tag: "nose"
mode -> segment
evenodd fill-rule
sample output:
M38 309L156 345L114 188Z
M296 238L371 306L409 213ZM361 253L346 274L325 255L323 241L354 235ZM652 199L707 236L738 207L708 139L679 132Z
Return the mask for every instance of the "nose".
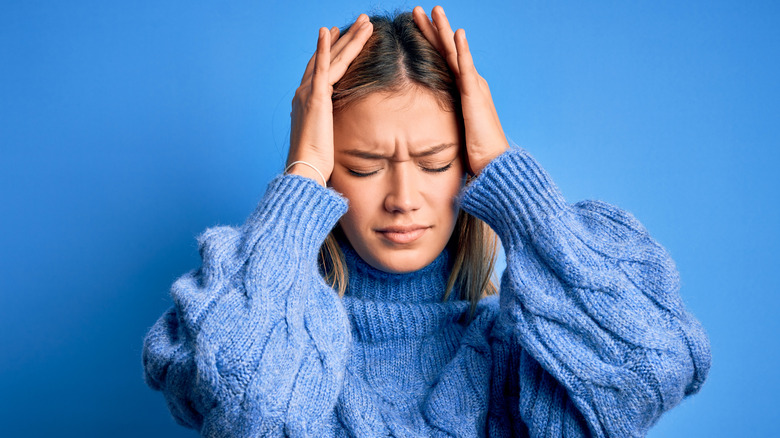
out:
M403 162L392 165L388 181L389 186L387 190L384 202L385 209L391 213L407 213L417 210L421 207L423 200L413 167L413 163L407 162Z

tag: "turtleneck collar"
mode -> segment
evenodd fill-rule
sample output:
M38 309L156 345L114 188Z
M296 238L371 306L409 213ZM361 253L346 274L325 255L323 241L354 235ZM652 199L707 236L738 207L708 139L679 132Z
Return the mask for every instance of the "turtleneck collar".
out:
M430 264L419 270L407 273L390 273L379 270L371 266L360 257L350 243L345 240L339 242L341 249L344 254L348 272L348 285L344 295L363 300L390 302L419 303L441 303L445 293L448 279L452 268L449 250L445 248ZM453 290L447 300L452 301L456 299L457 291Z
M461 324L469 308L469 301L456 299L459 294L454 289L446 302L442 302L448 278L452 268L450 254L446 249L429 265L417 271L401 274L388 273L372 267L361 258L347 241L339 241L349 273L347 289L343 300L352 325L353 333L357 340L364 342L379 342L392 339L405 338L419 338L442 330L455 324Z

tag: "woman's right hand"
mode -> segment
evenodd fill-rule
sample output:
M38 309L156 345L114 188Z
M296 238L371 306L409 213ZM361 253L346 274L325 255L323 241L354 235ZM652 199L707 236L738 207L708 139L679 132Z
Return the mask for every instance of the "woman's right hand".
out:
M373 31L373 27L366 14L361 14L345 35L339 38L339 30L336 26L330 30L320 27L316 52L309 61L300 84L292 101L290 147L286 165L296 161L306 161L321 171L326 181L330 178L334 164L332 93L334 84L343 76L350 64L360 52ZM311 178L322 184L322 180L315 170L306 165L296 164L288 172Z

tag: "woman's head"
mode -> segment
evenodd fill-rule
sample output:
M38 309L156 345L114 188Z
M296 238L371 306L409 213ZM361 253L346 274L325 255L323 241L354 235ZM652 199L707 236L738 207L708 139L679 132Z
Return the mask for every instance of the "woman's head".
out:
M391 16L372 16L373 34L333 90L335 159L330 185L350 200L349 210L340 222L342 231L361 258L374 267L389 272L410 272L428 266L449 243L456 256L454 269L448 290L457 284L461 290L472 289L472 294L495 291L489 278L495 253L495 237L482 222L457 210L456 197L465 182L463 123L460 108L460 98L454 76L443 57L425 38L415 25L410 12ZM331 235L322 252L325 271L343 292L346 280L337 245Z
M377 269L398 273L416 271L430 264L442 251L452 236L458 212L455 200L464 183L464 171L459 152L461 143L457 119L453 112L442 110L432 94L419 88L396 92L372 92L334 115L334 167L330 181L331 186L350 200L349 212L339 221L343 232L362 259Z

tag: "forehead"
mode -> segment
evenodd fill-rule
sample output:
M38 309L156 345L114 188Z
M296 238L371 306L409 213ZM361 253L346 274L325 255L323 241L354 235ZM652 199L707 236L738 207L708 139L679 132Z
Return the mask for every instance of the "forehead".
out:
M391 153L399 148L413 154L421 149L444 143L457 143L459 139L459 128L456 112L444 110L438 99L430 92L416 88L399 93L376 92L368 95L334 114L334 138L337 151L347 149L358 149L380 153Z

